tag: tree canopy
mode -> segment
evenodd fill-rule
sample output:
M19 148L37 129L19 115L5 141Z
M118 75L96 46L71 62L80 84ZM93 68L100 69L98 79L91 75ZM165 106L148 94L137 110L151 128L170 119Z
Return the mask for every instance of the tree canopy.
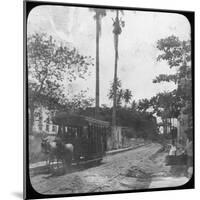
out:
M193 123L192 102L192 79L191 56L191 40L182 41L177 37L173 35L163 39L160 39L157 43L157 47L160 51L160 55L157 57L157 61L166 61L170 68L176 68L176 74L161 74L153 80L154 83L167 82L173 82L177 85L177 89L163 96L163 94L158 94L158 98L161 102L165 102L166 105L163 107L168 107L166 115L169 114L174 117L178 117L181 112L184 114L188 115L188 128L191 136L192 132ZM162 101L163 97L166 100ZM155 97L154 100L155 102ZM165 110L166 113L166 109Z
M77 78L77 77L84 78L88 71L88 67L92 64L91 59L87 57L82 55L74 48L70 49L67 45L58 44L52 37L42 33L36 33L27 37L27 48L28 70L28 78L29 100L29 105L37 104L41 104L47 106L51 105L52 102L56 102L62 104L66 101L66 89L63 82L66 81L71 82Z
M116 85L116 99L117 107L121 107L123 100L126 105L131 101L133 94L132 96L132 91L129 89L124 89L122 88L122 84L121 80L117 78ZM110 86L109 93L108 92L108 97L111 101L113 99L114 93L114 83L112 82Z
M33 124L36 107L41 106L46 107L49 109L60 109L64 107L68 107L72 104L68 98L66 85L74 80L78 77L84 79L89 73L88 67L92 65L92 58L81 55L76 48L71 48L66 44L60 44L53 39L52 36L49 36L43 33L34 33L36 34L29 35L27 39L27 53L28 75L28 96L29 100L28 103L30 114L30 131L32 131ZM83 96L83 91L81 91L77 99L73 99L73 106L79 106L86 102L77 103L78 99L80 102Z

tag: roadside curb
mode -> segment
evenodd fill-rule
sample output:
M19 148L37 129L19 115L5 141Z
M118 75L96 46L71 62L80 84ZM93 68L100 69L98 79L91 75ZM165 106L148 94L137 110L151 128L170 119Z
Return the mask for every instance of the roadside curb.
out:
M131 150L136 149L145 145L146 144L141 144L137 146L134 146L126 148L114 150L108 151L106 152L106 156L109 155L113 155L119 153L120 153Z

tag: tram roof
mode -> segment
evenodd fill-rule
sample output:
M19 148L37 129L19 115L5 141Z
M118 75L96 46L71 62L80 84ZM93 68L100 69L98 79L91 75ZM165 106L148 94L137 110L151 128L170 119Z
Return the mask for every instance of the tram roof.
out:
M53 119L53 121L54 123L59 125L62 124L70 126L81 126L88 125L88 123L94 124L102 126L106 126L106 127L110 126L110 123L106 121L101 120L90 117L85 116L72 113L62 112L58 112Z

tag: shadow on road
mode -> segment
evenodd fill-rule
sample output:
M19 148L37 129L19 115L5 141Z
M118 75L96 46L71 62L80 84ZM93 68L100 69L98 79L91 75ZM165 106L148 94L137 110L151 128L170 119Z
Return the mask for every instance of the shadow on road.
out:
M31 174L31 176L35 176L43 174L49 175L43 178L48 179L53 177L60 176L61 176L69 174L76 172L78 172L94 167L100 166L105 163L102 161L103 162L94 163L90 163L77 165L73 165L70 169L63 170L65 169L61 166L59 168L55 169L49 169L49 167L47 166L40 167L40 169L35 169Z

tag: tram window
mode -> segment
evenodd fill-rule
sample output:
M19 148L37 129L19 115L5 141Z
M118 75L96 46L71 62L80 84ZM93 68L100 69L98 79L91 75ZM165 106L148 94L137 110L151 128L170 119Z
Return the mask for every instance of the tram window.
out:
M82 137L84 138L88 138L88 127L86 126L83 127Z
M88 139L92 138L91 137L92 131L92 126L90 124L88 127L88 132L87 130L88 135Z
M57 126L55 125L52 126L52 131L55 132L57 131Z
M46 124L46 131L49 132L49 124Z
M73 127L71 131L71 136L74 137L75 133L75 129Z
M74 128L70 127L69 126L66 133L69 138L71 138L75 136L75 132Z
M70 138L72 134L72 129L70 128L69 127L67 134Z
M77 137L77 128L76 128L74 133L74 137Z
M60 137L63 133L62 128L60 125L58 128L58 135L60 135Z
M40 122L39 120L39 124L38 127L41 132L43 128L43 126L42 122Z
M76 138L77 136L78 129L76 128L74 128L73 133L73 137Z

